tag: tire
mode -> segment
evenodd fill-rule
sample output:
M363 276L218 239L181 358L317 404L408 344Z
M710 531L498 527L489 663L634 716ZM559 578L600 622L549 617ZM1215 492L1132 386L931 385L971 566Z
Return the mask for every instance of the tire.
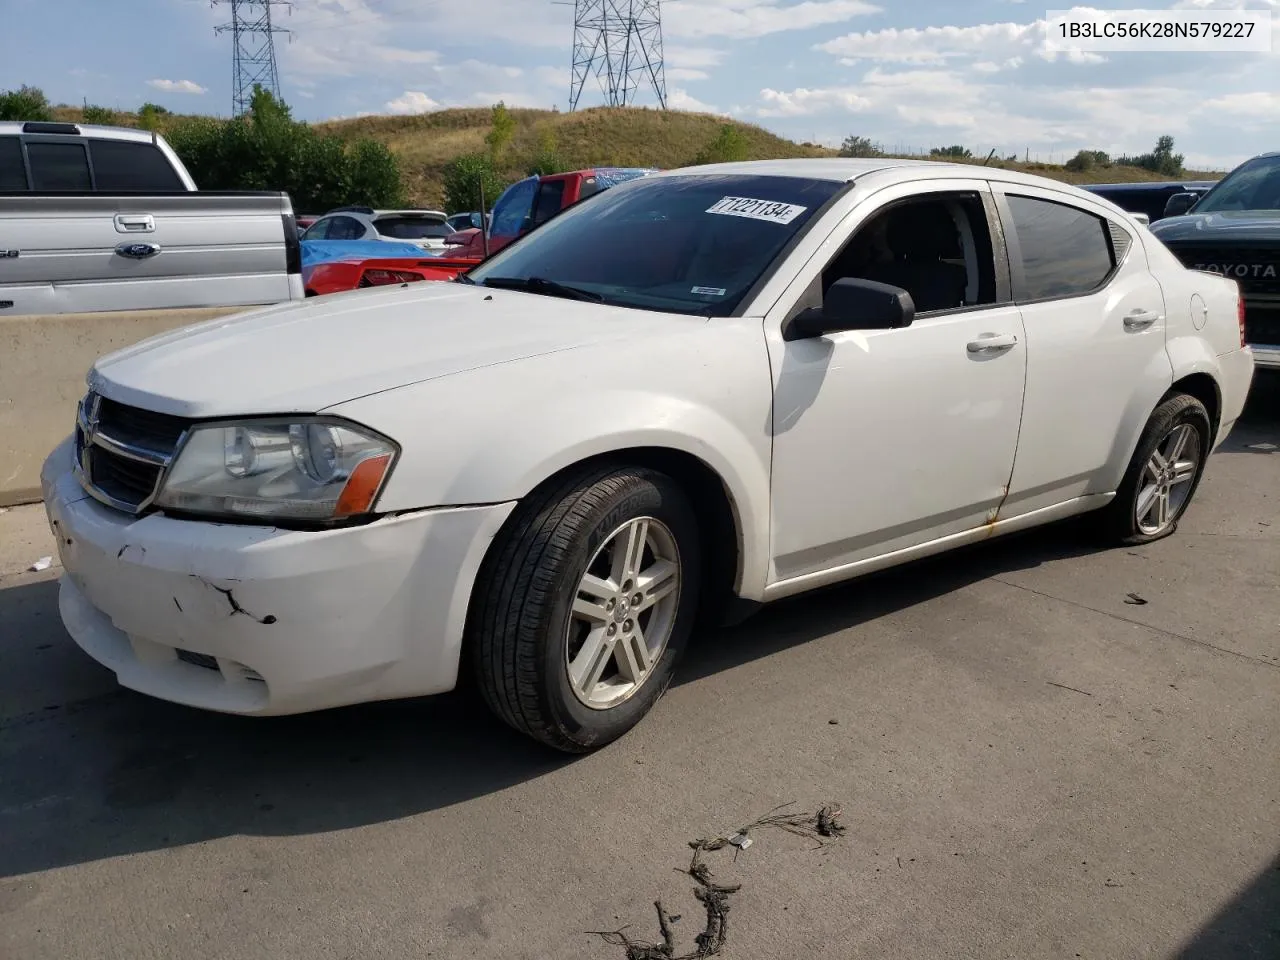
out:
M488 707L511 727L551 747L568 753L585 753L611 743L638 723L667 689L697 614L702 562L699 523L687 497L672 479L651 469L614 465L584 469L531 496L508 522L483 563L473 595L466 641L476 682ZM640 560L629 565L617 558L641 540ZM647 590L638 615L631 609L638 590ZM587 574L595 576L583 594Z
M1207 410L1199 400L1187 394L1175 393L1166 396L1152 414L1140 438L1128 468L1113 501L1097 515L1096 532L1108 543L1115 545L1133 545L1149 543L1171 535L1196 492L1210 451L1212 428ZM1157 449L1164 456L1173 450L1175 431L1186 437L1185 445L1172 470L1160 477L1153 459ZM1166 490L1165 515L1161 518L1159 502L1147 510L1152 486ZM1174 474L1182 479L1171 484L1165 482ZM1178 463L1184 464L1181 470L1176 469Z

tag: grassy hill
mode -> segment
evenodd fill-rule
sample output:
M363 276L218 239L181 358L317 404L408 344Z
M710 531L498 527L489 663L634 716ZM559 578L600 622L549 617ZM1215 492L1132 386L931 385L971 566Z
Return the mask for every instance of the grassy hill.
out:
M748 159L836 156L836 150L809 143L794 143L757 126L712 115L644 108L601 108L565 113L544 110L510 109L514 124L513 137L500 155L500 172L510 181L526 174L530 161L541 153L557 156L566 170L605 165L672 167L687 165L728 127L741 156ZM346 139L371 138L386 144L399 159L407 197L412 203L436 206L441 203L443 172L450 161L462 155L486 152L492 117L490 108L460 108L407 116L371 116L318 123L316 129ZM1157 181L1167 178L1138 167L1115 165L1077 173L1059 165L992 159L992 165L1031 172L1072 183ZM59 106L59 119L81 120L82 110ZM1186 178L1219 179L1221 172L1185 171ZM129 125L137 123L136 114L118 113L113 122ZM160 119L160 128L185 119L171 114ZM981 164L985 158L979 156L963 162Z

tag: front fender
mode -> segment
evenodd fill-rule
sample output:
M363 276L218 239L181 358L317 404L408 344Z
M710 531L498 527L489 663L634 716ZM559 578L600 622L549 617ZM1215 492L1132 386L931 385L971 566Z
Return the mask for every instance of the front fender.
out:
M401 443L402 455L377 505L381 512L521 500L550 476L583 460L637 448L665 448L694 456L718 475L734 509L742 551L739 593L756 599L763 590L768 567L771 386L763 341L757 325L755 337L720 337L704 351L666 350L656 364L641 354L602 368L600 362L607 352L587 349L491 367L405 387L339 405L330 411L381 430Z

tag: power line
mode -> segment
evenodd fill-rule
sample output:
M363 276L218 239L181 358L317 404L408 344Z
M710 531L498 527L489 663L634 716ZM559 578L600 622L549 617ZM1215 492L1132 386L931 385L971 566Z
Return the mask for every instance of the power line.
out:
M600 85L608 106L626 106L633 102L639 85L652 86L661 108L665 110L667 106L661 15L661 0L574 0L574 37L569 111L576 110L587 80L594 76Z
M274 42L276 33L290 34L289 30L272 24L272 8L278 6L290 7L289 0L211 0L213 5L229 4L231 11L231 22L215 27L215 33L231 32L233 44L233 116L242 115L250 109L254 88L259 85L279 99L280 89Z

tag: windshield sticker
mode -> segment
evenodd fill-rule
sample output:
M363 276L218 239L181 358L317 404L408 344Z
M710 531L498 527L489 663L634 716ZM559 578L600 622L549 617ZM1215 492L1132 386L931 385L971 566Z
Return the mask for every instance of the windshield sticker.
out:
M696 286L691 289L691 293L697 295L701 295L717 297L725 296L727 290L724 288L717 288L701 286Z
M808 207L780 202L740 197L724 197L705 212L711 214L741 217L784 224L788 224L805 211Z

